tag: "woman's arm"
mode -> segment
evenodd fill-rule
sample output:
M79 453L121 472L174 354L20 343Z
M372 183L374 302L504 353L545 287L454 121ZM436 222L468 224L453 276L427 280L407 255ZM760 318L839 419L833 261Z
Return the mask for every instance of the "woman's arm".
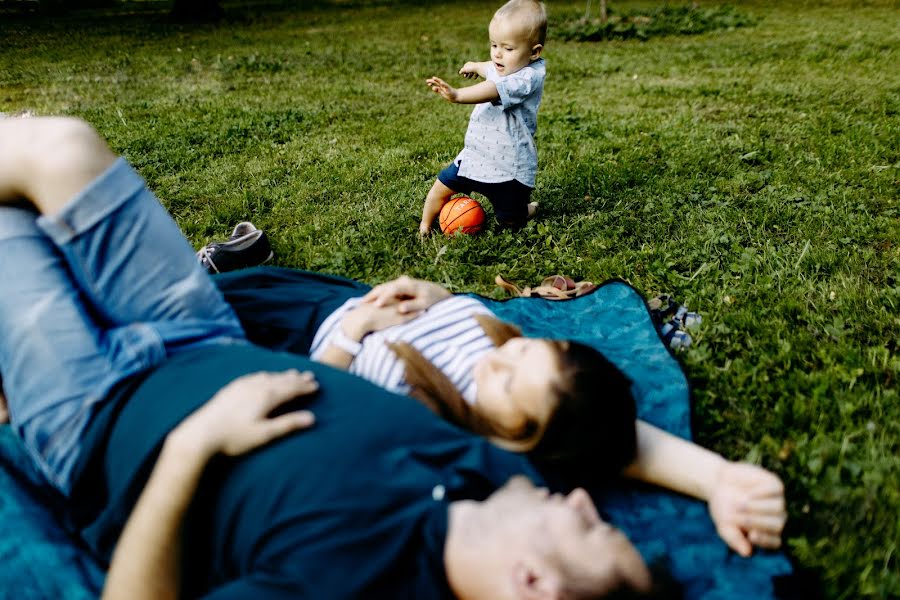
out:
M218 453L235 457L294 431L312 426L314 419L309 411L292 412L273 418L266 416L285 401L314 392L318 386L311 374L289 371L281 373L257 373L237 379L221 390L207 403L186 419L167 436L153 471L123 531L115 550L103 592L103 599L153 600L178 598L180 589L180 537L182 523L206 465Z
M394 280L376 286L363 297L363 302L372 304L378 307L396 306L397 311L401 313L416 313L427 309L438 302L451 296L451 292L438 283L402 276Z
M367 334L412 320L436 303L452 295L447 289L436 283L403 276L376 286L364 296L360 305L348 312L341 323L337 335L342 335L343 340L339 341L335 340L324 350L317 360L328 365L343 369L348 369L359 349L358 345Z
M420 311L401 310L397 305L380 306L365 301L346 313L325 350L318 356L317 361L344 370L348 369L356 355L361 349L361 343L363 338L370 333L388 328L414 319L419 315Z
M781 533L787 517L783 484L775 474L753 464L732 462L711 451L670 434L643 421L637 421L638 450L635 462L625 470L625 475L707 501L711 515L720 536L730 547L743 556L750 556L753 545L765 548L778 548L781 542Z

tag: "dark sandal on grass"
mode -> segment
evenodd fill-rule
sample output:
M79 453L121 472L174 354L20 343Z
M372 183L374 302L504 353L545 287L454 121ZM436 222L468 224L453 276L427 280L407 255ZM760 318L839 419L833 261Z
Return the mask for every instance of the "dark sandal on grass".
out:
M683 306L679 306L675 313L672 317L671 322L679 329L683 330L695 328L701 324L702 318L698 313L688 311L687 307Z
M658 328L662 326L667 320L673 316L681 306L668 294L661 294L648 300L647 305L653 320Z
M647 305L652 318L665 344L674 349L686 349L691 345L692 339L687 329L696 327L702 322L702 318L698 313L688 311L687 307L680 304L667 294L662 294L647 301Z
M672 321L663 325L659 330L661 336L665 344L674 350L687 349L692 343L692 338L687 332L681 329Z

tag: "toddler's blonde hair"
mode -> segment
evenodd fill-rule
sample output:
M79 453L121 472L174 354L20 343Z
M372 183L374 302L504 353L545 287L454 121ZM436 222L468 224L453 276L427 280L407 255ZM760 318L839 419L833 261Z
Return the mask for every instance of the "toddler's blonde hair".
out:
M542 2L534 0L510 0L495 12L493 19L503 19L510 18L517 19L523 26L530 42L534 44L545 45L547 26L547 19L545 7Z

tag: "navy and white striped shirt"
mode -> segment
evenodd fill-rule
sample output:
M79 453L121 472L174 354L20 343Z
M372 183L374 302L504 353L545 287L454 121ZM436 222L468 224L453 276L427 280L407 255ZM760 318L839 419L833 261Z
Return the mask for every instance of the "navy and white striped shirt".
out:
M418 317L408 322L369 334L362 341L362 348L349 367L350 372L392 392L408 394L411 388L405 381L403 364L385 343L402 341L410 344L447 376L468 403L475 404L476 387L472 372L473 367L484 354L495 347L473 316L494 314L480 302L468 296L452 296L433 305ZM361 298L352 298L326 318L316 333L311 348L310 358L317 361L329 345L345 314L360 304Z

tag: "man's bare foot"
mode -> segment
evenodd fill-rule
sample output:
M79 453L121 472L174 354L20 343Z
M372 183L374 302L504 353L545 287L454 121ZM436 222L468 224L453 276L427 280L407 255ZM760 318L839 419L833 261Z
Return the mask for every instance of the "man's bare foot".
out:
M527 220L533 219L536 215L538 207L538 202L530 202L527 206L528 211L527 214Z

